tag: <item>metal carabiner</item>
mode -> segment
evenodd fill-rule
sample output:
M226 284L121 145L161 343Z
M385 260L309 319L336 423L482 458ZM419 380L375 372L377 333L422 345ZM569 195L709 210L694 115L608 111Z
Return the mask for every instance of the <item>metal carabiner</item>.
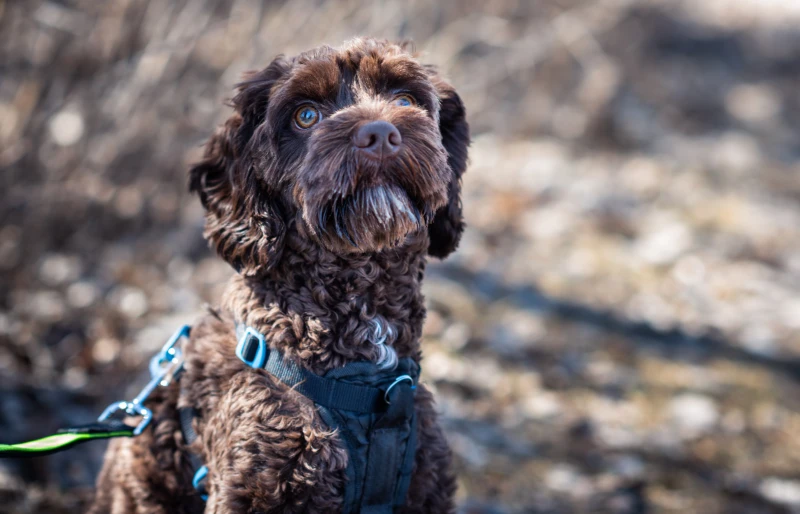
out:
M99 423L105 421L120 410L129 416L141 416L141 420L137 425L133 431L134 436L140 435L152 419L152 412L144 406L132 403L132 402L121 401L108 406L98 418Z
M188 338L190 333L190 325L185 325L175 332L172 336L156 355L150 361L149 368L151 379L133 400L116 402L108 406L98 419L99 423L105 421L118 412L122 411L129 416L141 416L141 420L133 431L134 436L141 434L152 419L152 412L147 408L143 404L157 387L166 387L183 371L183 352L175 346L183 337Z
M183 338L189 338L191 326L185 325L174 333L157 354L151 358L149 368L152 380L158 376L163 377L171 373L168 380L174 378L182 369L176 369L171 365L178 361L182 366L183 360L183 356L181 350L175 346ZM169 382L160 385L167 386Z

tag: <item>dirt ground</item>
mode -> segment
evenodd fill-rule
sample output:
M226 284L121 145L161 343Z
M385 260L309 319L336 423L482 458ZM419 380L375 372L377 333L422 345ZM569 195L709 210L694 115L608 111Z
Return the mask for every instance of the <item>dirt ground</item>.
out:
M413 39L426 60L442 67L467 103L474 140L463 192L468 228L458 254L429 268L426 286L429 314L425 331L424 378L435 390L458 465L460 513L800 513L800 21L800 3L766 0L351 1L0 0L0 439L15 442L94 419L104 406L134 391L149 357L179 325L192 321L205 301L214 304L231 269L210 253L201 237L201 207L186 191L185 170L214 126L230 113L223 103L243 70L266 65L273 56L364 35ZM0 462L0 512L57 514L82 511L102 459L103 443L94 443L42 459Z

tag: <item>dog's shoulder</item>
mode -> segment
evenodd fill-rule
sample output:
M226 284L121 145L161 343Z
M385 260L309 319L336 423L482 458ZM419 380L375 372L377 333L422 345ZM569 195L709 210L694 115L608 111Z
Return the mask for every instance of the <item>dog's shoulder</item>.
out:
M191 449L199 454L208 467L209 503L236 511L233 507L246 505L249 510L264 511L291 504L290 498L303 498L302 504L287 512L329 512L338 510L343 489L347 455L336 433L325 426L312 402L262 370L250 369L235 356L236 337L233 319L224 312L210 310L193 326L189 344L185 349L185 372L181 379L180 406L192 406L199 413L194 427L200 438Z

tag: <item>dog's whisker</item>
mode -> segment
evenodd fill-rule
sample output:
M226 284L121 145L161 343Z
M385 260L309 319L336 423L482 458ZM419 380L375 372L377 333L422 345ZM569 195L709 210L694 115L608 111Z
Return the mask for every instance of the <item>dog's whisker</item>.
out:
M344 234L344 238L352 247L357 248L358 248L358 244L354 241L346 227L343 230Z
M336 232L340 239L347 241L352 246L356 248L359 246L357 244L353 239L347 226L347 205L343 202L336 201L333 207L334 217L334 221Z
M325 235L327 235L327 228L328 210L328 206L324 206L319 210L318 217L318 225L321 231Z
M382 187L378 189L378 198L380 206L380 220L384 225L388 223L391 218L391 208L389 199L387 198L387 194L386 189Z
M411 204L411 209L413 210L415 221L417 224L421 224L420 221L422 217L419 210L417 206L412 203ZM428 223L426 218L425 220L423 217L423 219L426 225Z
M358 243L360 243L360 231L357 225L359 218L357 211L357 205L355 201L353 201L348 203L347 208L349 215L347 218L347 229L348 234L352 235L352 239L356 242L353 246L358 246Z
M394 192L390 192L391 198L393 202L399 211L403 213L414 223L418 223L418 218L411 209L406 198L401 198L396 194Z
M368 201L370 213L377 214L377 210L375 201L374 196L375 195L371 193L365 195Z
M335 200L331 208L333 216L333 220L334 228L338 237L343 238L341 226L340 212L336 201Z

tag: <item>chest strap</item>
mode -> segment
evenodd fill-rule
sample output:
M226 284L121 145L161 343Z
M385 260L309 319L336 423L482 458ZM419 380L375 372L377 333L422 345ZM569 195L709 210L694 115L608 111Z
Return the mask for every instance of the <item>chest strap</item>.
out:
M264 336L254 329L237 323L236 330L238 341L236 352L237 357L250 367L263 369L287 385L318 404L329 409L350 411L365 414L382 412L385 408L388 390L378 388L347 383L318 375L284 358L278 351L271 351L265 340ZM406 375L409 381L413 382L410 376Z

